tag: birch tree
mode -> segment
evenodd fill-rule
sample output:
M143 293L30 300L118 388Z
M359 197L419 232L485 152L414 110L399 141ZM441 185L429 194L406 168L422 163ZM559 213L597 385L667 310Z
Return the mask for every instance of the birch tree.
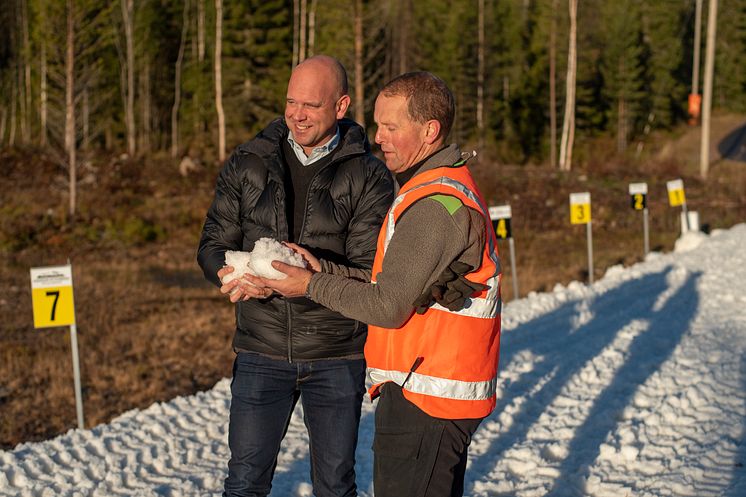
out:
M222 100L222 68L221 64L222 50L222 27L223 7L222 0L215 0L216 20L215 47L214 73L215 79L215 102L218 119L218 158L220 162L224 161L226 156L225 147L225 117Z
M121 11L125 40L125 65L122 70L125 75L125 86L123 90L125 98L125 103L124 107L125 113L126 137L127 151L130 156L134 156L136 149L136 135L134 109L135 85L134 81L135 63L134 38L134 7L133 0L120 0L121 4Z
M355 121L365 128L365 107L364 74L364 58L363 19L363 4L362 0L355 0L354 9L354 20L355 40L354 44L355 50Z
M69 202L68 211L71 218L75 216L76 208L77 178L75 118L75 104L74 100L75 70L75 9L74 0L67 0L66 37L65 80L65 149L68 159L69 183Z
M182 27L178 55L175 65L174 88L174 101L171 113L171 156L175 158L178 154L179 144L179 133L178 118L181 95L181 81L182 65L184 54L189 23L189 0L184 0ZM199 4L202 0L197 0Z
M567 171L571 170L572 162L572 151L575 129L575 91L577 64L576 44L577 34L577 14L578 0L569 0L569 19L570 23L567 72L566 81L566 95L564 115L563 130L560 149L559 166L560 170Z

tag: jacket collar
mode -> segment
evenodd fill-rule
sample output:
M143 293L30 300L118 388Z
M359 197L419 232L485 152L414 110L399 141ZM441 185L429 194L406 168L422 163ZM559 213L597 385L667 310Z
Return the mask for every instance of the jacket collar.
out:
M252 153L263 159L271 175L277 180L281 181L284 176L280 149L282 140L286 140L290 132L283 117L274 120L252 139L239 146L238 150L245 153ZM370 146L363 128L351 119L344 118L338 121L338 128L340 135L340 142L331 163L342 160L351 156L362 155L370 151Z
M395 190L397 195L401 186L413 178L420 174L433 169L441 167L448 167L452 166L456 167L462 165L475 154L469 153L462 153L457 144L452 144L439 150L419 163L421 164L413 166L414 172L409 174L408 171L401 173L402 177L397 176L397 181L395 185ZM399 179L403 179L403 184L399 184Z

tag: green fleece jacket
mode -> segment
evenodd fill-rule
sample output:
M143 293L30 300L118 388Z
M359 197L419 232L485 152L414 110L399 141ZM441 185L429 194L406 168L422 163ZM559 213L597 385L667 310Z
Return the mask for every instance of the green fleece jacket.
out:
M403 325L415 311L414 302L425 290L429 289L447 267L457 260L476 268L480 265L485 239L485 222L482 215L458 202L454 206L453 197L444 202L436 198L428 197L415 202L399 219L382 263L382 270L377 276L377 285L370 282L371 272L321 261L322 271L313 275L308 290L311 299L350 318L385 328L397 328ZM430 156L420 167L415 175L434 168L453 164L461 160L461 153L457 145L452 145Z

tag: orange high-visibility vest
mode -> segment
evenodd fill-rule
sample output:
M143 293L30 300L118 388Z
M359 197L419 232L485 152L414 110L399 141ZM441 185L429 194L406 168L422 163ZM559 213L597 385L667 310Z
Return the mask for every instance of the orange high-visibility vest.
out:
M458 198L464 205L483 214L487 234L480 267L466 276L469 280L489 285L488 289L468 299L463 309L455 312L434 303L424 314L413 314L400 328L392 329L369 325L365 351L369 377L373 385L369 391L372 398L378 395L380 386L389 380L403 386L403 393L408 400L433 417L452 419L481 418L486 416L495 408L500 338L500 285L501 273L496 240L487 209L468 169L464 165L457 167L441 167L418 174L403 186L389 211L379 234L377 250L372 269L372 283L381 271L384 257L400 216L413 203L425 197L444 194Z

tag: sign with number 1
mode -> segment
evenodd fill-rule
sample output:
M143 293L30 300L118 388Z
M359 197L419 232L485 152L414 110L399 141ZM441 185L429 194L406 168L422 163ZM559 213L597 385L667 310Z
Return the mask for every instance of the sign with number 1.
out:
M75 325L75 320L72 277L71 266L62 266L31 268L32 300L34 327L40 328Z
M685 205L686 201L683 180L677 179L678 180L667 181L667 188L669 199L669 204L673 207Z

